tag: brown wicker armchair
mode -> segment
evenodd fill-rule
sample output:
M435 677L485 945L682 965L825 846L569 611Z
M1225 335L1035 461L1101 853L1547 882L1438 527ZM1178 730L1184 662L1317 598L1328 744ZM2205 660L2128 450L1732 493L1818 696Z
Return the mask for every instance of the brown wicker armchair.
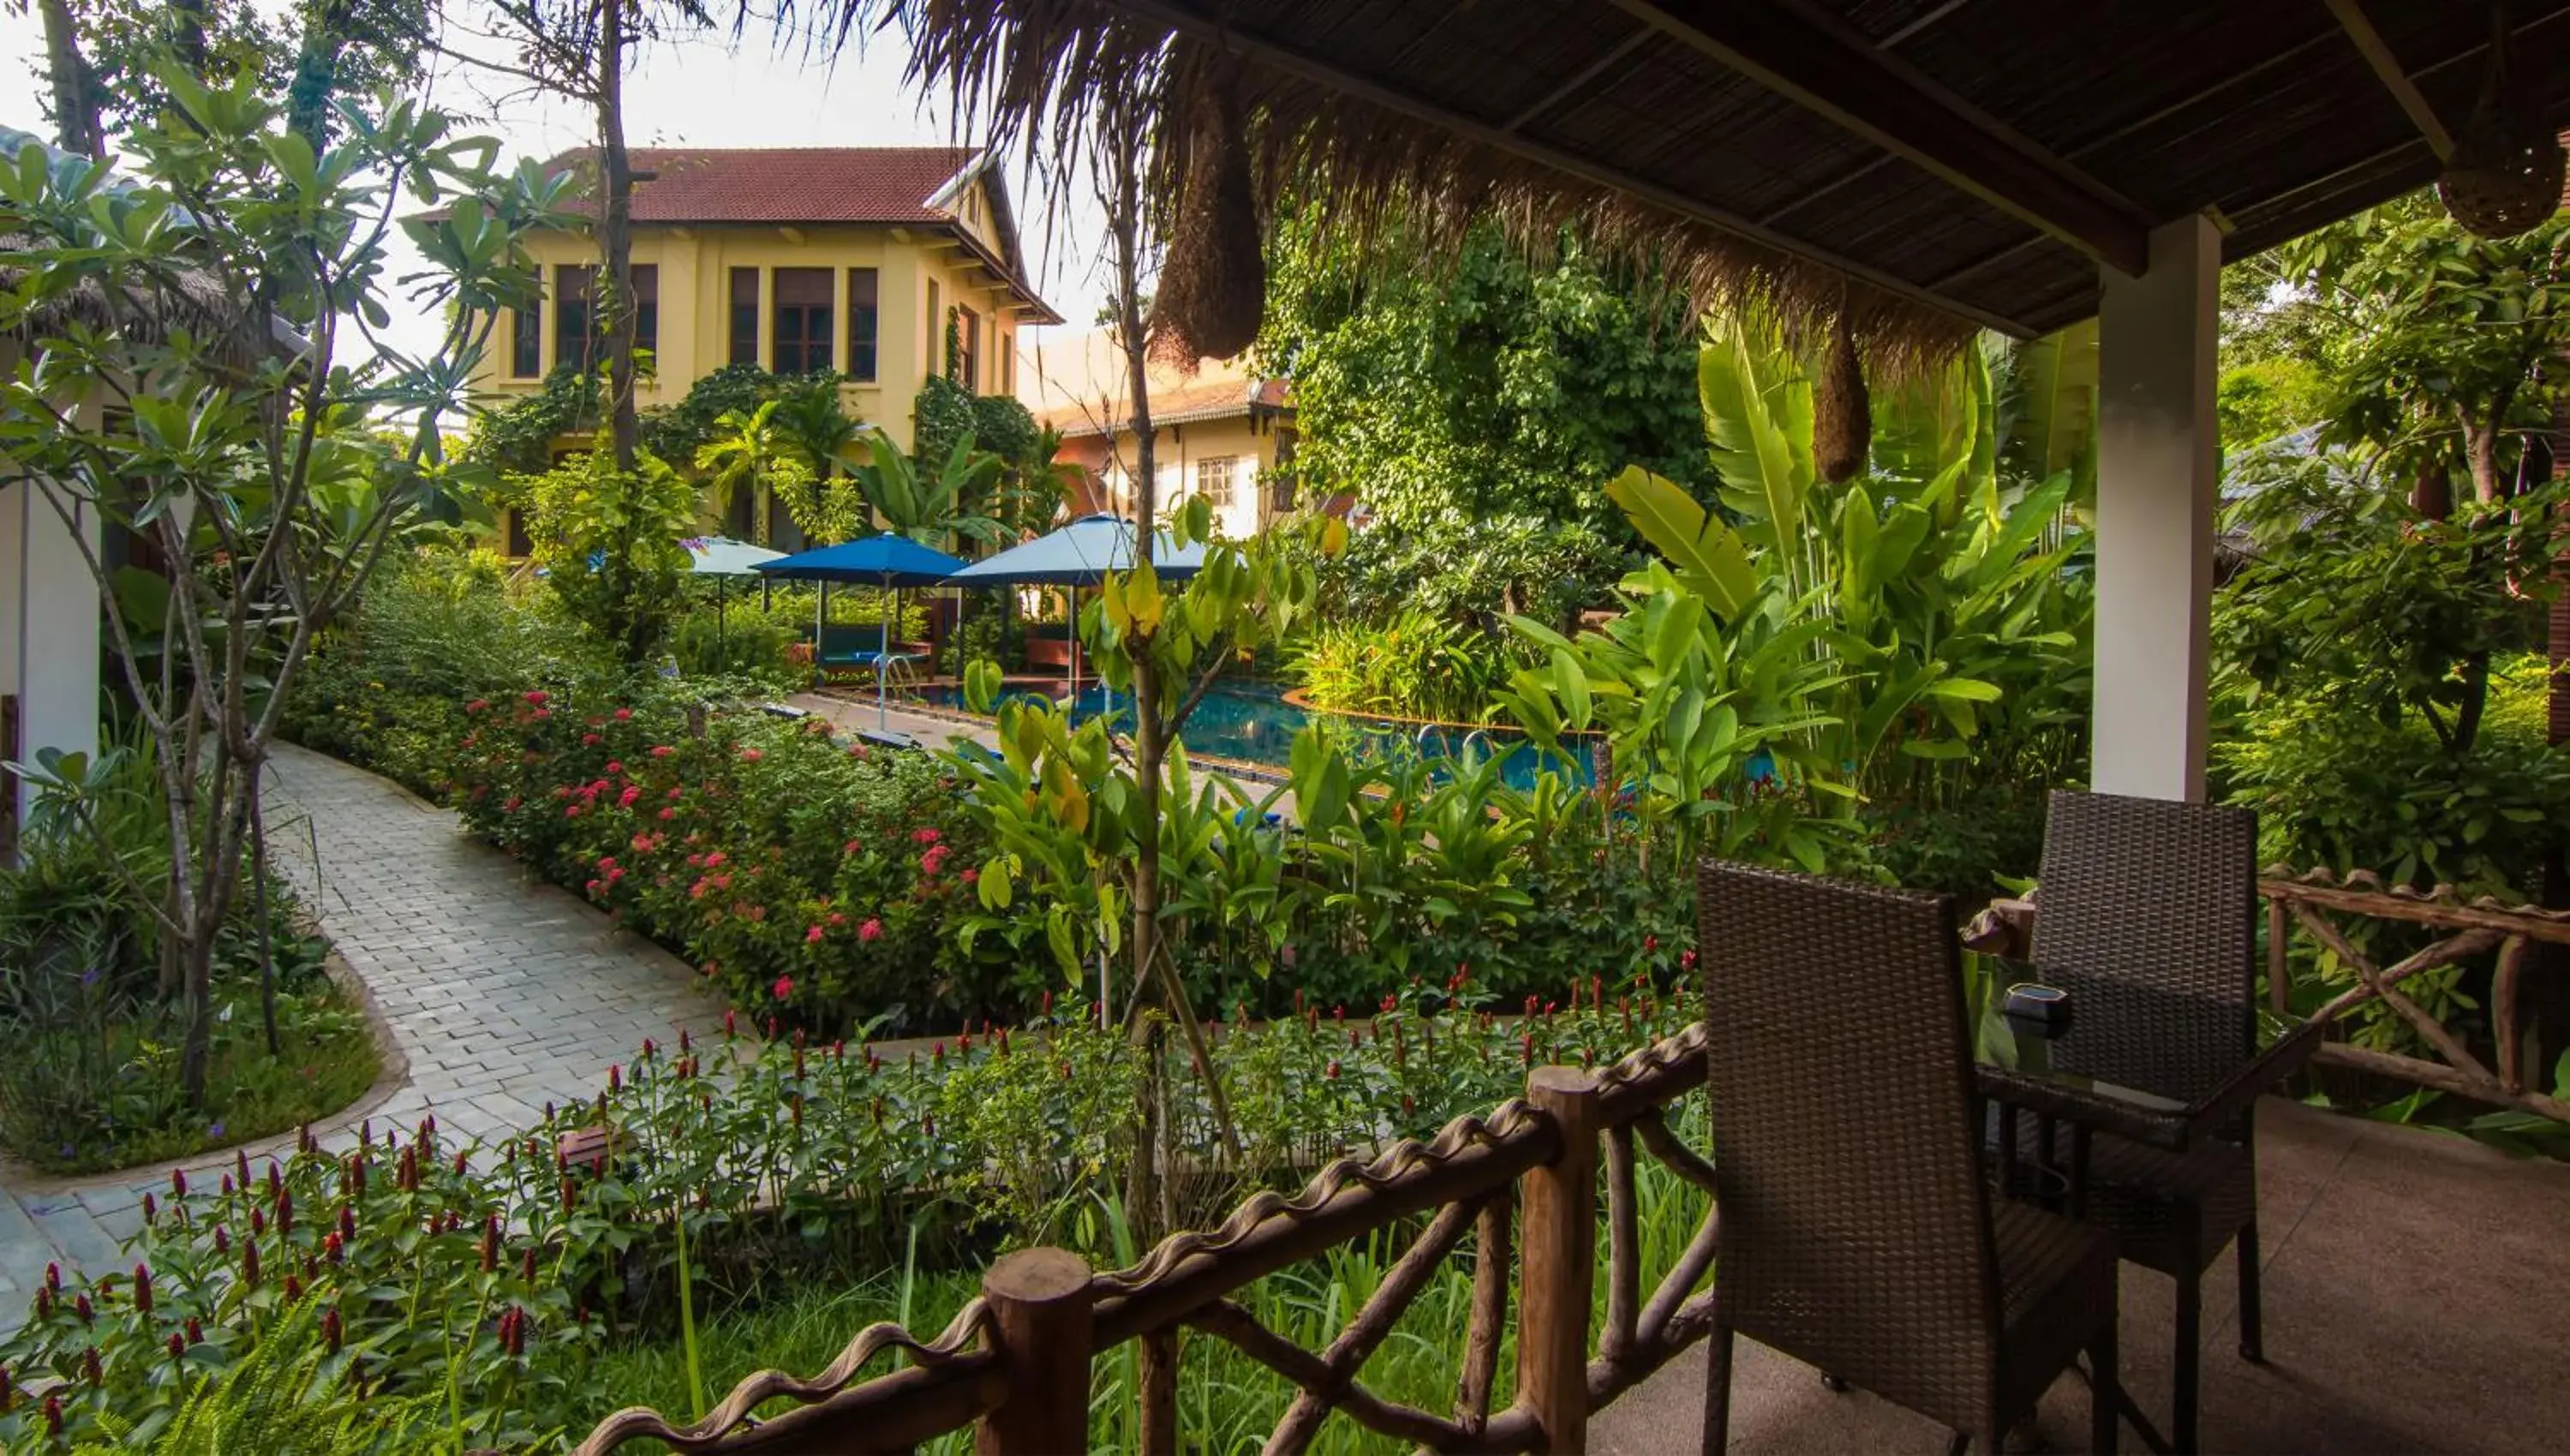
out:
M2159 1024L2119 1016L2130 1034L2102 1043L2087 1037L2054 1058L2060 1068L2139 1089L2179 1091L2215 1081L2256 1051L2257 819L2251 810L2056 790L2050 798L2030 950L2036 966L2060 966L2145 989L2168 1014ZM2253 1115L2245 1115L2230 1137L2176 1156L2102 1133L2093 1141L2085 1218L2114 1237L2121 1258L2173 1275L2177 1284L2171 1439L2181 1452L2197 1449L2202 1273L2237 1239L2241 1355L2262 1360Z
M1724 863L1700 868L1698 953L1705 977L1713 1135L1721 1223L1703 1445L1718 1453L1727 1439L1733 1336L1742 1333L1953 1428L1957 1452L1976 1434L1991 1453L2084 1347L2093 1359L2092 1442L2111 1451L2115 1436L2116 1262L2105 1237L2068 1220L1991 1197L1981 1173L1977 1113L1951 905L1947 900L1844 885Z

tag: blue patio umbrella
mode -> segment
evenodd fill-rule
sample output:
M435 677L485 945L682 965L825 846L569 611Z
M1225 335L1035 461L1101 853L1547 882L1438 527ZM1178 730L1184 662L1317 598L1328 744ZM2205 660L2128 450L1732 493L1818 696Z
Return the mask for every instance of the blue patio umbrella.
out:
M1097 586L1109 571L1131 570L1134 564L1134 530L1131 523L1113 515L1095 514L1074 521L1048 534L963 567L949 579L953 585L1043 584L1070 587L1071 608L1071 683L1074 703L1077 690L1076 592L1081 585ZM1152 564L1157 576L1180 579L1201 570L1205 552L1202 543L1180 549L1164 531L1155 540Z
M944 583L967 564L962 559L891 531L758 563L752 568L769 577L820 581L821 601L816 603L815 650L817 663L829 581L868 581L885 590L885 617L875 665L878 681L878 729L886 727L889 635L893 611L892 589L902 586L920 586Z

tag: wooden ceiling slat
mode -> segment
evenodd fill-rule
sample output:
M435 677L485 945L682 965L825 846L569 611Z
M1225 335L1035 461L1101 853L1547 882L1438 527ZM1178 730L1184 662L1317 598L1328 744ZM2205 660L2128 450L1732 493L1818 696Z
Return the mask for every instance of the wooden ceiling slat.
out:
M1709 0L1608 0L1619 8L1812 111L2130 274L2147 265L2146 223L2057 160L2033 153L2030 145L1923 87L1881 53L1788 6Z

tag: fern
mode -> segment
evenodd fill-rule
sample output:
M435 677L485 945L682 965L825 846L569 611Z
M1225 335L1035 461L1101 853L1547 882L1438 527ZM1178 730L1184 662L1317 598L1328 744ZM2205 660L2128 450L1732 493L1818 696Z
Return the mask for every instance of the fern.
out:
M421 1399L357 1395L346 1379L348 1356L326 1352L317 1330L318 1314L308 1303L295 1306L236 1365L204 1381L157 1436L100 1417L111 1442L82 1444L78 1456L135 1451L148 1436L150 1456L318 1456L414 1450L426 1444L425 1404Z

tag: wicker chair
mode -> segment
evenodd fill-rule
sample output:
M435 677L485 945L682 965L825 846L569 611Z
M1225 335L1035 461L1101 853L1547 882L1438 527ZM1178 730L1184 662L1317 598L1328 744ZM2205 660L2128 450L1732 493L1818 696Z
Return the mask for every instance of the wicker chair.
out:
M1726 1442L1734 1333L1742 1333L1947 1425L1959 1453L1976 1434L1990 1453L2085 1347L2093 1362L2092 1440L2099 1451L2115 1444L2116 1263L2106 1238L2067 1219L1992 1198L1980 1171L1977 1111L1951 907L1947 900L1863 888L1725 864L1700 868L1699 909L1720 1231L1703 1449L1719 1453Z
M2061 1068L2148 1090L2191 1087L2218 1078L2256 1050L2257 820L2254 811L2058 790L2050 796L2031 947L2034 962L2135 985L2172 1013L2162 1025L2119 1016L2130 1034L2106 1043L2078 1037L2054 1057ZM2085 1218L2114 1237L2121 1258L2174 1276L2177 1284L2171 1440L2181 1452L2197 1449L2202 1273L2237 1240L2241 1355L2262 1361L2253 1116L2246 1114L2230 1136L2176 1156L2101 1133L2092 1148Z

